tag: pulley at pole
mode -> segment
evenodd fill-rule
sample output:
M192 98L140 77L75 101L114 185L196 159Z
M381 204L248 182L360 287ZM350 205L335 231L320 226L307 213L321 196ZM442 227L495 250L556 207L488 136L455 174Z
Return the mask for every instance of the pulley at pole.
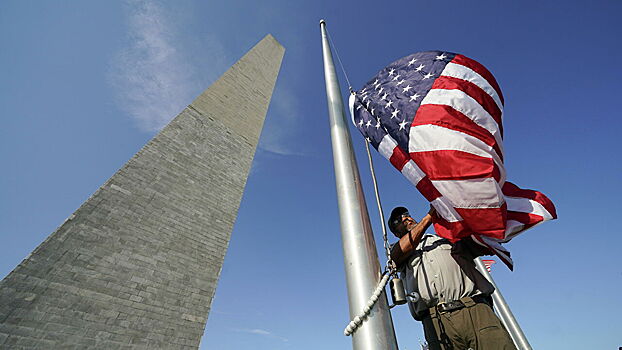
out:
M380 281L381 275L379 262L357 164L354 154L339 84L336 73L326 31L326 24L323 19L320 24L322 38L323 56L333 155L340 220L350 318L354 318L365 306ZM375 350L398 349L386 295L383 295L374 306L370 314L352 336L353 350Z

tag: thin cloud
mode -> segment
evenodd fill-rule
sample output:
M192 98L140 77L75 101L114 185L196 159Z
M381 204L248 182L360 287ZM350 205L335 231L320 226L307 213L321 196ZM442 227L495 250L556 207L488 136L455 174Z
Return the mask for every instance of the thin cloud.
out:
M160 3L152 0L129 0L125 3L128 31L128 43L112 60L108 77L120 108L134 119L139 129L148 132L158 131L162 128L234 62L226 50L215 32L202 35L200 39L184 34L184 28L174 25L182 16L188 26L187 20L192 21L192 13L173 14ZM265 131L259 145L259 150L283 156L305 156L299 140L304 129L300 124L302 120L300 107L296 95L285 85L281 71L271 102L271 114L266 122Z
M185 58L176 40L177 33L162 7L152 0L127 1L129 35L129 45L115 56L111 65L110 80L121 108L137 121L138 127L144 131L155 131L161 129L189 103L195 94L193 78L194 68Z
M279 155L288 156L304 156L307 154L301 148L300 138L303 131L301 124L303 119L300 114L302 110L299 107L298 99L285 85L277 80L277 84L271 102L272 106L271 110L273 113L267 117L274 119L267 120L265 133L263 132L259 148L264 151Z
M239 332L253 334L267 337L280 340L284 342L288 342L288 339L280 336L276 335L269 331L261 329L234 329L234 331Z

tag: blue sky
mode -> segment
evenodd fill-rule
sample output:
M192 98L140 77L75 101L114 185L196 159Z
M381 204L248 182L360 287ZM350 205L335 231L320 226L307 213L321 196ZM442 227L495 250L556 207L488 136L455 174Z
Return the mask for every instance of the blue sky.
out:
M619 1L480 1L410 2L348 1L146 1L114 2L3 1L0 5L0 108L3 123L0 135L0 275L5 276L177 113L267 33L272 33L287 49L233 234L201 347L207 349L344 349L351 345L341 332L349 320L329 135L318 20L324 17L355 90L387 64L412 52L436 49L461 53L480 61L494 73L505 95L505 148L508 179L523 187L541 190L556 203L559 219L532 229L509 244L515 261L514 273L497 263L492 273L534 349L609 349L621 346L622 272L619 253L622 240L614 221L619 211L621 161L617 141L621 128L618 106L622 73L615 60L622 55ZM422 215L428 206L418 192L380 156L374 154L385 212L402 203ZM423 331L403 306L392 311L400 349L415 350ZM351 129L368 202L375 202L361 136ZM381 232L375 207L369 207L379 247Z

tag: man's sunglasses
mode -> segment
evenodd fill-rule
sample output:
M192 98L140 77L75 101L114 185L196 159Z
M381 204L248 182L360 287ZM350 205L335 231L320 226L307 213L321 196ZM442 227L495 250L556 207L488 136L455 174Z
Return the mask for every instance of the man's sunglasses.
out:
M400 217L399 218L395 218L393 221L394 226L396 226L401 223L402 223L402 220L407 217L410 217L410 215L408 211L403 213L402 213Z

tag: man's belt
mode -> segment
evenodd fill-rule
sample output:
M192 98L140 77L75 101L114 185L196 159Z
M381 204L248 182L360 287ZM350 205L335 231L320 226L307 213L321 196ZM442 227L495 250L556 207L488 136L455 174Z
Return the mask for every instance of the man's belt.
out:
M453 301L439 304L436 307L437 311L441 313L453 311L461 309L467 306L460 300ZM490 305L489 296L481 295L477 295L470 298L475 302L473 303L485 303Z

